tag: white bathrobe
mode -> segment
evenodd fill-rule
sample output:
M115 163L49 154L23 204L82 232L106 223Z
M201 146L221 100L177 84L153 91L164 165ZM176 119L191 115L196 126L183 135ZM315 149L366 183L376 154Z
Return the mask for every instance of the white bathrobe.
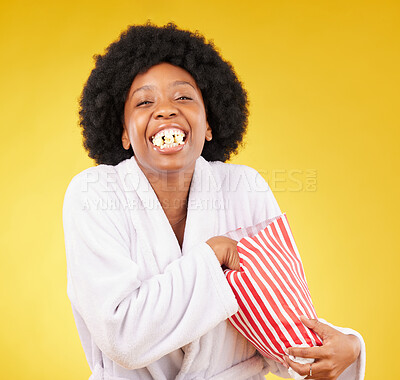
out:
M182 250L149 182L132 157L115 166L101 165L86 170L74 177L66 191L63 213L68 272L68 292L81 341L92 373L91 380L156 379L262 379L268 371L283 377L288 377L286 368L275 362L261 357L256 351L228 322L227 318L237 312L238 305L212 249L205 242L210 238L240 227L252 225L281 214L273 194L263 179L255 170L245 166L205 161L201 156L197 161L189 193L188 212ZM339 379L363 379L365 364L365 348L361 336L352 330L337 328L343 332L357 335L362 345L362 354Z

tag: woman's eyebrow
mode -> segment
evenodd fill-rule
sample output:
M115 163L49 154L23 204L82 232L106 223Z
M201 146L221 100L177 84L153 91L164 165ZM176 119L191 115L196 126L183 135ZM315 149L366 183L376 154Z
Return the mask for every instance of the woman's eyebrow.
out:
M170 87L174 87L180 85L188 85L192 87L194 90L195 88L190 82L184 81L175 81L168 86Z
M169 87L175 87L181 85L188 85L192 87L192 88L196 90L194 86L189 82L185 81L175 81L168 86ZM155 88L155 86L151 85L145 85L136 89L132 92L131 96L132 98L134 94L139 91L146 90L154 90Z
M139 91L144 90L154 90L155 88L155 86L149 85L145 85L143 86L138 88L132 92L131 96L132 98L134 94Z

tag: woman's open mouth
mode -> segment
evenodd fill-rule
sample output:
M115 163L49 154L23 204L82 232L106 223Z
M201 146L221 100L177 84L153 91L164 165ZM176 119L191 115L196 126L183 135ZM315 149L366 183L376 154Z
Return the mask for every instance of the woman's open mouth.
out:
M150 138L153 145L159 150L167 152L168 151L177 151L183 148L186 141L186 133L180 129L174 128L167 128L169 129L164 129L160 131Z

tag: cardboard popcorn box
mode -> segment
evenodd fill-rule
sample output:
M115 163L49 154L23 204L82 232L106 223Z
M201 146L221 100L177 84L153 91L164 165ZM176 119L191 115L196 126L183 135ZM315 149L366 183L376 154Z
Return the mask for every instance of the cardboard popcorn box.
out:
M312 302L300 257L285 214L276 218L263 222L254 226L243 228L227 233L226 236L239 241L237 247L240 258L240 271L225 270L226 277L238 301L240 308L238 312L229 319L233 326L247 339L251 342L262 355L282 363L285 348L304 345L312 347L322 345L320 337L302 324L300 318L301 314L311 318L317 318Z

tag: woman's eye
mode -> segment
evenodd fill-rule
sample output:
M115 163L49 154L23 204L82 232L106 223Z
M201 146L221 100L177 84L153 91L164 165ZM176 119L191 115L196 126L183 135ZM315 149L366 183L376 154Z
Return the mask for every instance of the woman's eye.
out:
M176 99L178 100L192 100L192 98L185 96L181 96Z
M147 101L142 101L137 104L137 106L139 106L146 105L151 103L151 101L149 101L145 100Z

